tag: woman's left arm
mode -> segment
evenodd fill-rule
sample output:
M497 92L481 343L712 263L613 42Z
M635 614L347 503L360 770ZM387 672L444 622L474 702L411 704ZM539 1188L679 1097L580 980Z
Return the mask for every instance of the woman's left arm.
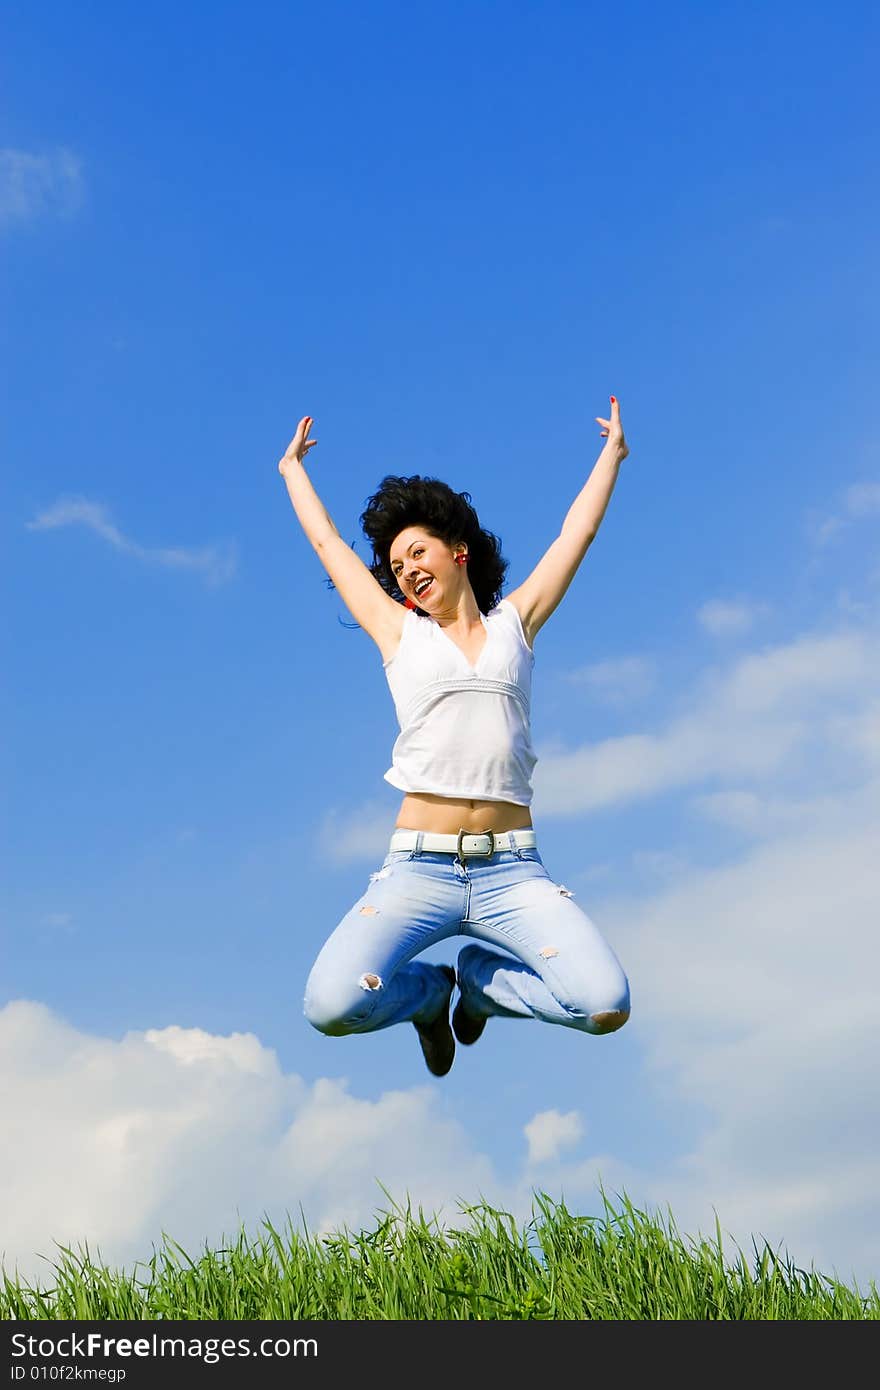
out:
M620 465L629 452L622 429L619 402L611 396L611 419L596 418L606 442L584 486L570 507L558 537L523 584L506 596L519 612L529 643L560 603L597 532L607 509L617 478Z

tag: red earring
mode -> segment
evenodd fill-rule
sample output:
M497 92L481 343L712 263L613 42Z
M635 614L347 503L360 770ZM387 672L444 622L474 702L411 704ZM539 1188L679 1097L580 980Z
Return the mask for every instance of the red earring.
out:
M458 554L455 558L455 562L460 565L466 564L467 559L467 554Z

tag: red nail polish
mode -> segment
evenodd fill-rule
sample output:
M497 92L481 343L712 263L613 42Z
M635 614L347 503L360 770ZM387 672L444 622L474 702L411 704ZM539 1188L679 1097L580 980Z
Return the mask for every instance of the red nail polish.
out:
M612 404L615 403L615 398L613 395L609 397Z

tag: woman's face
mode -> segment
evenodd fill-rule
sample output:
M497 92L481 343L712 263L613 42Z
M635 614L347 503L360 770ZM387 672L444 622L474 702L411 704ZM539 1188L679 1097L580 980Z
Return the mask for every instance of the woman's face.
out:
M390 568L403 595L429 613L457 599L466 574L466 567L455 563L455 554L465 551L464 545L450 546L421 527L414 526L405 529L397 536L390 547L389 560Z

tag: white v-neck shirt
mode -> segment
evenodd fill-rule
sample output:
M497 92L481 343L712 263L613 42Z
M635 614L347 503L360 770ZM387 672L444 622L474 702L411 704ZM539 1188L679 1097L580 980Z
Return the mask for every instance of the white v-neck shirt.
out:
M531 775L537 759L532 746L530 727L531 675L535 656L528 646L517 610L509 601L503 599L482 621L488 636L474 666L435 620L407 610L399 647L384 667L401 731L392 751L392 766L384 775L387 782L403 791L529 805L532 799Z

